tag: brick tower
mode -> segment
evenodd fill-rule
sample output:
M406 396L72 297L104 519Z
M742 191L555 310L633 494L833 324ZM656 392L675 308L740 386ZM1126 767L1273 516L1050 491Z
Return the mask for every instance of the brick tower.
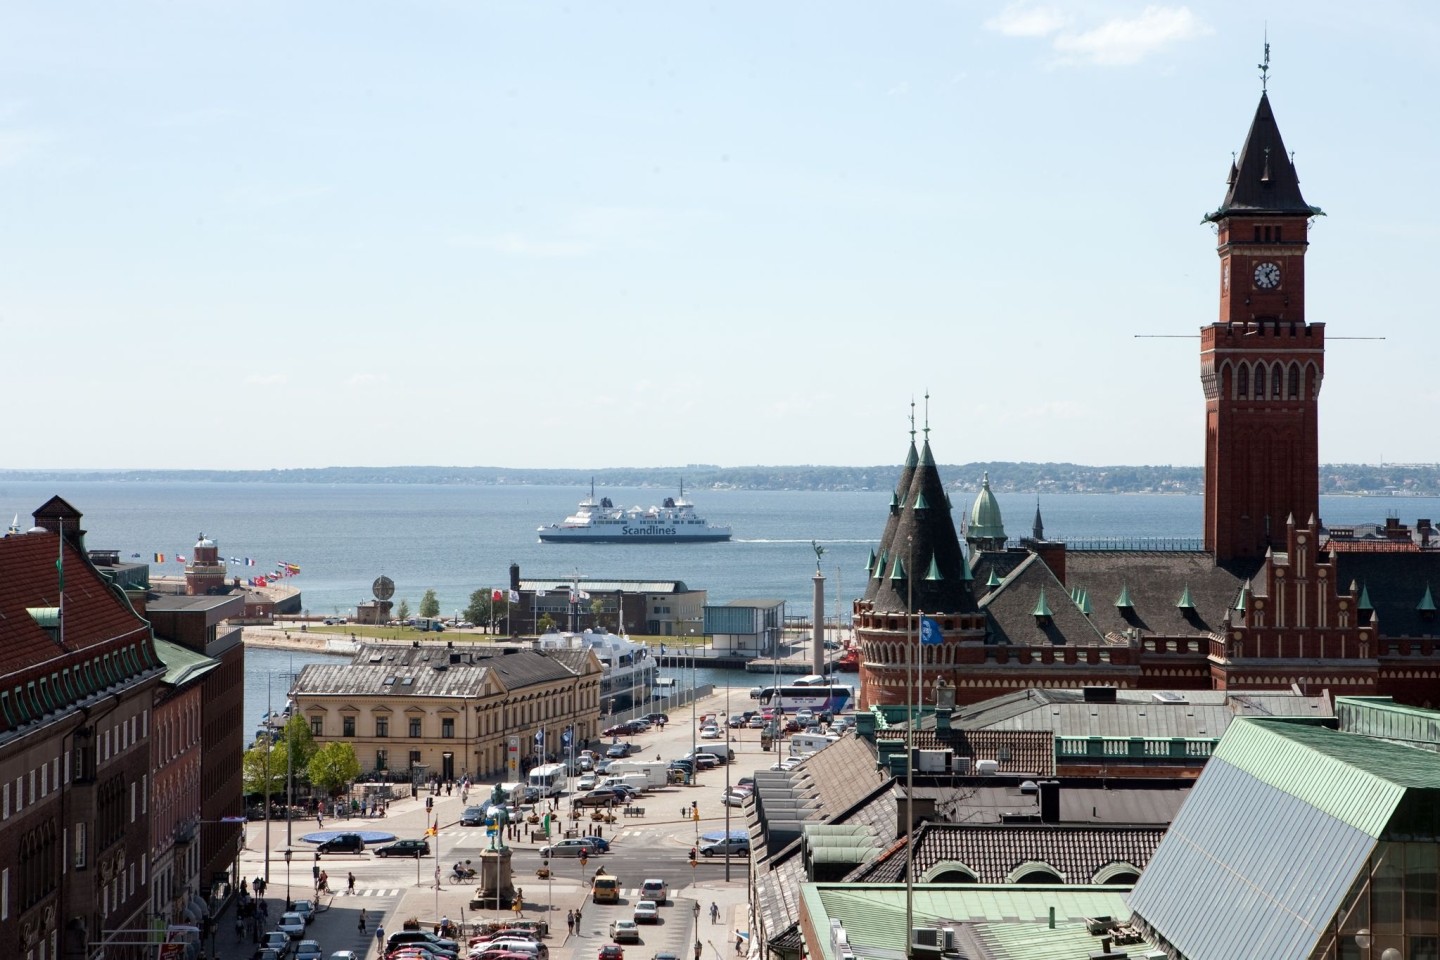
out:
M1263 557L1268 547L1285 543L1287 518L1303 523L1318 514L1318 396L1324 372L1324 325L1305 321L1304 266L1310 219L1323 213L1303 200L1292 159L1286 151L1267 96L1263 92L1239 160L1232 163L1226 196L1220 208L1204 217L1217 227L1220 268L1220 319L1201 330L1202 382L1206 399L1204 541L1217 562Z

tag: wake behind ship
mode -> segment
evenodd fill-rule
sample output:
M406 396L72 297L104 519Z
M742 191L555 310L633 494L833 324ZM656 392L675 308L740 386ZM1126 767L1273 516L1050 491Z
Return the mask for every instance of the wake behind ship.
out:
M685 499L682 484L677 498L667 497L661 506L643 510L639 507L617 508L607 496L595 501L593 482L590 495L580 502L576 511L560 523L539 527L537 532L540 542L589 543L693 543L730 541L732 529L727 525L712 524L695 513L693 504Z

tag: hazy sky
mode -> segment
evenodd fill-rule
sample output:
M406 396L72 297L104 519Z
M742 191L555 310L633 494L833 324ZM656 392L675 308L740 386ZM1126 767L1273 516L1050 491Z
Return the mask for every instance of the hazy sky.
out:
M1309 202L1323 208L1308 257L1308 319L1328 323L1331 342L1322 399L1322 461L1434 461L1436 311L1440 7L1424 2L905 2L129 2L6 3L0 10L0 314L10 467L251 468L364 464L557 466L899 463L910 400L930 390L931 442L940 461L1005 460L1196 464L1202 461L1203 407L1197 339L1135 339L1136 334L1192 335L1218 315L1219 267L1205 213L1217 207L1261 93L1257 66L1268 21L1271 101Z

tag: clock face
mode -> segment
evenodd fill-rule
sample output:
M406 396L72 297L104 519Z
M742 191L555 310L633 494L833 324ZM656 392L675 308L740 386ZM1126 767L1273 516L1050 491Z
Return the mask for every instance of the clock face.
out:
M1281 272L1277 264L1267 261L1257 265L1254 272L1254 280L1257 286L1263 289L1271 289L1277 286L1280 281Z

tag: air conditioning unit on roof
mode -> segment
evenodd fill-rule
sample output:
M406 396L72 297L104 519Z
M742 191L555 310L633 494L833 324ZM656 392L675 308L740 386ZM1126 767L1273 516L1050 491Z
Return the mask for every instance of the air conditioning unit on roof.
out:
M952 927L936 928L912 928L911 943L912 951L934 953L955 952L955 931Z

